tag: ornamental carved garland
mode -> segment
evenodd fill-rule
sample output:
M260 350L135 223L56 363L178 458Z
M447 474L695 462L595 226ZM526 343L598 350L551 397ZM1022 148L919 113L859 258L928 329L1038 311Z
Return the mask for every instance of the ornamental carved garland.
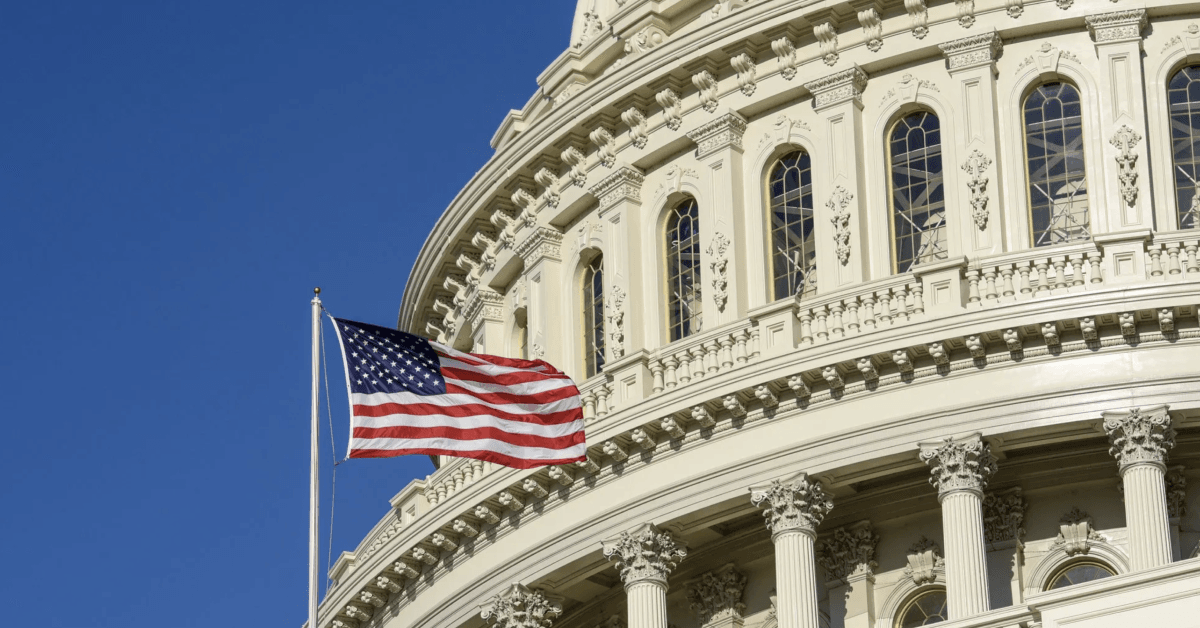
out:
M1119 178L1121 194L1125 202L1131 206L1136 203L1138 193L1137 182L1138 176L1135 168L1138 156L1133 150L1142 137L1127 125L1122 125L1110 140L1110 144L1120 151L1116 158L1120 168Z
M962 169L968 174L969 178L967 184L970 191L970 203L972 210L972 217L978 229L982 230L986 229L988 218L987 205L989 200L985 190L990 179L984 175L993 162L990 158L976 148L962 165Z
M705 625L712 621L730 618L742 618L746 607L741 601L747 578L735 568L733 564L728 564L718 570L706 573L688 586L686 592L690 607L696 614L701 625Z
M850 215L848 208L849 204L853 197L843 186L838 185L825 205L833 212L830 219L834 227L835 252L842 266L848 264L851 252L849 219Z
M560 615L562 611L561 607L551 602L541 590L530 589L520 584L514 584L505 594L496 597L488 607L481 611L481 618L499 628L549 628L552 624L551 618Z
M1124 414L1106 413L1103 424L1104 428L1110 439L1110 448L1109 453L1117 459L1122 470L1132 465L1141 463L1164 464L1169 450L1175 446L1175 431L1171 425L1171 419L1165 407L1159 407L1146 414L1136 408Z
M764 514L767 527L773 534L796 530L814 531L833 507L833 502L829 500L819 483L809 481L806 475L802 475L788 482L774 481L767 487L751 490L751 501L756 506L765 507Z
M627 585L642 581L657 581L665 584L668 576L687 554L686 549L679 544L670 533L661 531L652 525L647 524L632 532L624 532L616 539L604 543L603 555L610 560L616 560L619 574L623 582Z
M727 288L728 284L727 275L728 258L726 254L730 243L729 239L723 234L717 233L707 250L708 255L714 259L710 264L710 269L713 274L712 285L714 289L714 298L718 311L724 311L728 299Z
M940 444L923 446L919 458L931 467L930 483L942 494L963 490L979 491L983 489L991 475L996 472L997 466L989 446L976 436L966 440L958 441L947 439Z
M610 352L614 359L621 359L625 354L623 326L624 322L624 311L623 307L626 295L621 286L615 286L608 300L607 307L607 317L609 325L610 345Z

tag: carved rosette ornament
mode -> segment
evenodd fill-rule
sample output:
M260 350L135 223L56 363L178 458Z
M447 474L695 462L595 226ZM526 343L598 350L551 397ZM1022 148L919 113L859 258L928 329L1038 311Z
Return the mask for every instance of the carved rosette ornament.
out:
M939 491L939 497L958 491L968 491L981 493L990 478L997 470L997 465L988 445L977 434L960 440L946 439L940 442L921 445L920 459L931 467L930 483Z
M985 494L982 503L982 513L984 526L985 540L990 543L1000 542L1010 540L1020 540L1024 535L1025 531L1022 526L1025 509L1021 488L1017 487L1000 493L990 492Z
M816 529L833 507L833 503L818 482L811 481L806 473L801 473L785 481L776 480L764 487L751 489L751 500L754 505L765 508L764 516L768 530L774 535L792 531L799 531L814 535Z
M849 193L843 186L838 185L826 204L831 213L830 220L834 227L834 234L835 252L841 265L848 264L851 252L849 219L850 215L848 208L850 202L853 198L853 194Z
M986 171L992 165L992 160L976 148L962 165L962 170L966 172L969 178L967 183L970 193L970 203L975 224L980 231L986 229L988 218L987 208L988 200L986 189L989 179L986 175Z
M869 521L864 521L857 524L837 528L830 538L822 540L816 547L816 560L830 578L844 580L848 576L873 574L877 564L874 559L876 546L880 538L873 532Z
M1103 412L1103 427L1109 438L1110 444L1109 453L1118 460L1122 475L1127 469L1140 464L1150 464L1165 469L1168 451L1174 447L1176 431L1172 427L1167 405L1144 409L1135 408L1127 412Z
M1122 198L1129 205L1135 205L1138 194L1136 165L1138 156L1133 150L1141 139L1140 135L1127 125L1123 125L1110 139L1110 144L1120 151L1116 157L1120 170L1119 179Z
M717 233L707 250L708 255L712 258L709 266L713 276L712 283L714 290L714 300L719 311L723 312L728 300L727 286L728 288L727 269L728 261L727 252L730 242L724 234Z
M481 618L499 628L549 628L552 624L551 618L558 616L562 611L561 607L551 602L542 591L528 588L521 584L513 584L507 592L495 598L481 613Z
M747 606L741 602L747 578L735 568L734 564L728 564L715 571L706 573L687 585L686 594L690 607L696 614L701 625L706 625L712 622L730 619L741 620Z
M619 573L622 580L627 587L637 583L649 581L659 583L665 587L669 575L687 554L682 544L676 541L671 533L662 531L651 524L644 524L630 532L622 532L618 537L603 542L603 555L610 560L616 560Z

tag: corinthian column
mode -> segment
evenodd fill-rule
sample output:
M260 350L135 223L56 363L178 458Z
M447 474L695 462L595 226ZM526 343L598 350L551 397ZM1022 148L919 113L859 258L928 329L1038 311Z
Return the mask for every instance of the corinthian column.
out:
M989 478L996 470L996 464L988 445L983 443L978 433L959 440L949 439L938 442L921 444L920 459L931 467L931 484L938 489L942 510L948 610L951 619L969 617L988 610L989 599L982 513L983 490Z
M1117 458L1125 496L1126 522L1129 534L1131 566L1136 571L1168 564L1172 557L1164 476L1168 450L1173 448L1175 433L1165 405L1142 410L1137 408L1126 412L1104 412L1103 426L1110 439L1110 454Z
M562 608L553 602L540 590L528 588L520 584L513 584L505 593L493 599L481 612L481 618L499 628L550 628L552 618L561 614Z
M627 594L628 623L630 628L668 628L666 605L667 577L686 555L686 550L670 533L661 531L651 524L644 524L635 529L603 542L603 555L611 560L615 560Z
M771 533L775 548L776 567L777 615L779 628L818 628L818 615L814 547L816 529L833 506L819 483L809 480L807 474L801 473L789 479L773 481L770 485L751 489L751 501L757 506L765 507L766 526Z

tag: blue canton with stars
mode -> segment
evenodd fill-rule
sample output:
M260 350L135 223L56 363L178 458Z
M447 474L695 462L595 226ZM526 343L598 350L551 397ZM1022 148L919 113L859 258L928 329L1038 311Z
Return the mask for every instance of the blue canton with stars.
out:
M426 339L397 330L374 325L334 318L336 328L341 338L351 391L364 394L408 392L424 396L446 394L446 386L440 370L440 362L434 348Z

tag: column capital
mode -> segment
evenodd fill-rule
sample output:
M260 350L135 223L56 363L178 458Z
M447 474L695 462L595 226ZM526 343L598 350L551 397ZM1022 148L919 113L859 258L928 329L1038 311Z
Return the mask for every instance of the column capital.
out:
M751 500L754 505L766 508L764 514L766 525L772 536L791 531L799 531L815 536L815 530L833 507L833 503L827 496L819 482L811 481L806 473L800 473L788 479L773 481L768 485L751 489Z
M560 615L562 611L561 607L545 595L543 591L530 588L515 582L506 592L494 598L489 605L481 611L481 618L499 628L549 628L552 623L551 618Z
M701 159L721 149L728 147L736 148L739 152L743 148L742 139L748 123L746 119L732 109L725 113L685 134L696 144L696 158Z
M1003 47L1001 37L997 31L993 31L955 40L938 45L947 61L948 70L952 73L981 66L994 64L1000 55Z
M846 580L849 576L872 575L877 565L874 558L879 537L875 534L869 521L865 520L854 524L835 529L831 538L821 540L816 547L816 562L823 567L829 579Z
M1085 16L1086 25L1096 45L1134 41L1141 42L1143 29L1149 24L1145 8L1139 8Z
M868 76L856 63L850 68L815 80L805 84L805 88L814 95L814 109L819 111L829 107L847 102L851 102L862 108L861 95L867 84Z
M921 451L918 457L931 468L930 484L938 489L940 499L954 492L965 491L981 494L991 475L996 472L997 466L988 444L983 442L979 433L959 439L948 438L942 441L920 444Z
M641 170L625 164L619 166L610 174L588 190L599 200L600 210L604 210L622 201L629 201L635 203L640 203L640 193L644 180L644 175Z
M473 328L477 328L482 320L503 321L503 310L504 296L490 289L484 288L478 288L469 295L464 308L464 317L471 322Z
M531 268L544 259L549 259L555 261L561 261L561 243L564 237L562 233L554 229L545 227L537 227L534 232L516 247L515 252L524 260L527 269Z
M1109 438L1110 444L1109 453L1117 459L1122 474L1131 467L1141 464L1149 464L1165 470L1168 451L1175 446L1175 431L1171 424L1171 419L1166 404L1145 409L1135 408L1128 411L1102 412L1104 429Z
M985 540L990 543L1000 542L1012 539L1018 541L1024 536L1023 521L1026 506L1020 486L1000 492L990 492L985 494L982 503L982 512L985 536Z
M748 579L730 563L714 571L708 572L687 584L686 592L690 607L696 614L701 625L727 620L730 624L740 625L746 607L742 600L743 592Z
M687 554L685 547L669 532L662 531L652 524L647 523L602 542L603 555L611 561L615 559L620 576L626 587L641 582L655 582L665 586L669 575Z

